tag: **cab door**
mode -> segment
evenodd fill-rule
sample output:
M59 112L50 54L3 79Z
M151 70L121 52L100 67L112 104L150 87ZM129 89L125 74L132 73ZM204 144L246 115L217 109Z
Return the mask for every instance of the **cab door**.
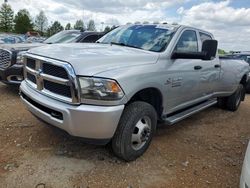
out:
M166 104L168 111L167 113L171 113L184 107L191 105L192 102L201 97L200 88L200 73L202 66L201 60L197 59L176 59L172 60L172 64L168 68L167 76L166 91L167 98L171 99L166 101ZM173 51L178 52L199 52L199 46L197 32L191 29L187 29L182 32L177 42Z
M217 91L220 77L221 67L220 62L218 58L214 58L216 59L208 60L200 60L203 62L201 62L200 77L200 85L199 90L200 88L200 93L204 98L204 96L208 96L208 98L212 94ZM202 46L202 43L206 40L212 40L212 36L209 35L209 34L202 32L198 32L198 35L200 39L201 45L199 46ZM200 50L201 52L201 47Z

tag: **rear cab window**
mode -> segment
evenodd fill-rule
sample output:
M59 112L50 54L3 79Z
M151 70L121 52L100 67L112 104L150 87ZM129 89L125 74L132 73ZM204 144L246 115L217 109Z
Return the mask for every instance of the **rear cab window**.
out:
M205 40L212 40L212 36L211 36L208 34L201 32L199 32L201 42L203 43Z

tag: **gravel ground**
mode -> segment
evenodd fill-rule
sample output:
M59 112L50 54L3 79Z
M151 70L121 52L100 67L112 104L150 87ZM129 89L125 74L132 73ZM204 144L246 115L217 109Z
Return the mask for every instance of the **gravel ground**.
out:
M250 134L249 122L250 118L250 97L248 96L238 111L234 113L221 110L214 107L193 116L183 121L172 127L160 125L150 147L144 156L135 161L130 163L126 163L113 156L108 147L95 146L85 144L81 140L71 137L64 132L39 121L28 112L24 107L18 97L18 90L1 84L0 86L0 188L53 188L116 187L132 188L141 187L228 187L238 188L241 169L244 154Z

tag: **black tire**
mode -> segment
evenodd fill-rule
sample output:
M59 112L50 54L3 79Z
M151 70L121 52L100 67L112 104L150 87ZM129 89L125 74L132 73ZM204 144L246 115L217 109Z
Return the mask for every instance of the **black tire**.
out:
M227 109L227 101L228 97L221 97L223 98L218 98L218 101L217 106L222 109Z
M125 108L125 109L120 120L118 127L114 136L112 140L112 149L115 155L122 159L126 161L132 161L138 158L139 157L146 151L150 144L157 125L157 114L153 106L147 103L143 102L134 102L130 104ZM147 118L148 124L150 120L150 127L151 129L148 133L148 128L146 132L147 132L146 141L142 142L145 144L140 147L142 148L135 149L136 144L132 143L132 135L137 128L138 127L136 127L139 122L143 120L143 118Z
M246 93L250 94L250 81L249 81L246 86Z
M237 89L234 94L233 94L227 98L227 101L226 106L229 111L236 111L239 107L241 103L241 102L245 97L245 89L243 85L241 84L240 83Z

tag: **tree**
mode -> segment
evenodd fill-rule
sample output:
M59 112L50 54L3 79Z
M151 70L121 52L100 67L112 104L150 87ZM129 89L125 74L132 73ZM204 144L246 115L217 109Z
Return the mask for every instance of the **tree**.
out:
M113 30L117 28L118 26L113 25L111 28L111 30Z
M13 22L14 12L11 7L11 6L6 3L3 3L2 7L1 5L0 14L0 30L5 32L9 32L13 30Z
M41 12L36 16L35 23L36 26L38 31L39 31L41 35L43 35L48 25L48 20L44 12L43 11L39 11Z
M69 23L65 26L65 30L71 30L71 24Z
M51 36L63 30L64 30L64 28L61 24L60 22L56 21L51 25L52 26L48 28L47 33L48 36Z
M225 51L222 49L218 49L218 51L219 55L223 55L227 54L226 51Z
M87 28L88 31L96 31L95 23L94 20L90 20L88 23Z
M25 34L27 31L32 30L33 30L33 24L31 19L30 16L29 12L25 9L23 9L19 11L15 17L14 22L15 23L14 28L15 32L18 33Z
M84 22L81 20L77 20L74 26L74 29L79 30L85 30Z
M111 29L109 26L106 26L104 30L104 33L107 33L112 30Z

